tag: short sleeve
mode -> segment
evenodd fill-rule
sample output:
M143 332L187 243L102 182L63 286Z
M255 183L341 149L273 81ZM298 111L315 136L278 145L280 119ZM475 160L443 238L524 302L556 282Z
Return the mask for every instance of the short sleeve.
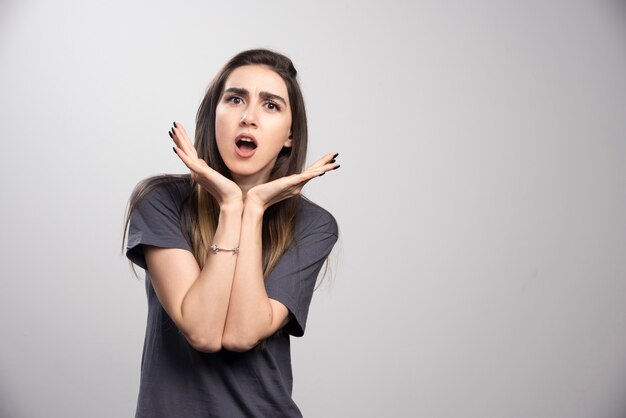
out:
M166 248L179 248L192 251L191 247L184 235L180 222L181 195L173 190L171 186L160 186L149 192L140 202L133 211L130 218L126 251L127 258L145 270L147 269L144 253L143 245L151 245Z
M269 298L279 301L286 306L292 315L292 318L284 328L290 334L298 337L304 334L305 327L309 308L318 274L337 240L338 236L337 223L331 214L322 209L323 213L307 225L302 233L298 234L292 246L285 252L276 266L265 280L265 286Z

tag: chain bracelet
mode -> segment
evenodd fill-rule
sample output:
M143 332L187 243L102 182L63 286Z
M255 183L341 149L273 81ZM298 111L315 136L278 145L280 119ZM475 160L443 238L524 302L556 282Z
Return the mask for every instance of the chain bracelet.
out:
M226 252L232 252L233 255L239 253L239 247L237 247L230 249L221 248L219 247L215 244L214 244L209 247L209 248L213 254L215 254L221 251Z

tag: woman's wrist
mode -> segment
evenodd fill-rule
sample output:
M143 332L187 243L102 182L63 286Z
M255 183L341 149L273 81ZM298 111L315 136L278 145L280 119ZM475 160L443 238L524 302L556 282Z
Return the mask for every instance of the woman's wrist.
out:
M245 215L249 215L253 216L262 217L265 211L265 207L255 199L250 199L248 196L245 203L243 208L243 212Z
M242 200L233 199L235 200L225 201L220 204L220 212L233 213L238 213L240 214L243 210L244 206Z

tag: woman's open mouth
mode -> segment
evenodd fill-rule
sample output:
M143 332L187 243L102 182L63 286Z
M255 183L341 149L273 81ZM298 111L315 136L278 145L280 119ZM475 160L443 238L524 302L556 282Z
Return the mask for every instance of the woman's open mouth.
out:
M235 147L236 153L240 156L245 158L250 157L256 152L257 146L256 139L250 134L245 134L245 133L237 136L235 140Z

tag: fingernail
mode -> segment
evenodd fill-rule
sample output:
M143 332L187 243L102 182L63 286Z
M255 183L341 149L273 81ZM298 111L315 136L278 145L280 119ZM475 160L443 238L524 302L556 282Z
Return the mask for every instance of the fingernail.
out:
M322 176L326 173L325 172L321 174L317 177Z
M333 162L334 160L335 158L336 160L336 158L339 154L340 153L336 153L333 157Z
M173 122L173 126L176 127L177 127L176 122Z
M175 147L172 148L175 154L177 154Z
M168 131L169 136L173 139L173 135L171 131Z
M334 163L337 161L334 159L330 161L330 163Z
M339 165L335 167L331 170L335 170L339 168L341 166Z

